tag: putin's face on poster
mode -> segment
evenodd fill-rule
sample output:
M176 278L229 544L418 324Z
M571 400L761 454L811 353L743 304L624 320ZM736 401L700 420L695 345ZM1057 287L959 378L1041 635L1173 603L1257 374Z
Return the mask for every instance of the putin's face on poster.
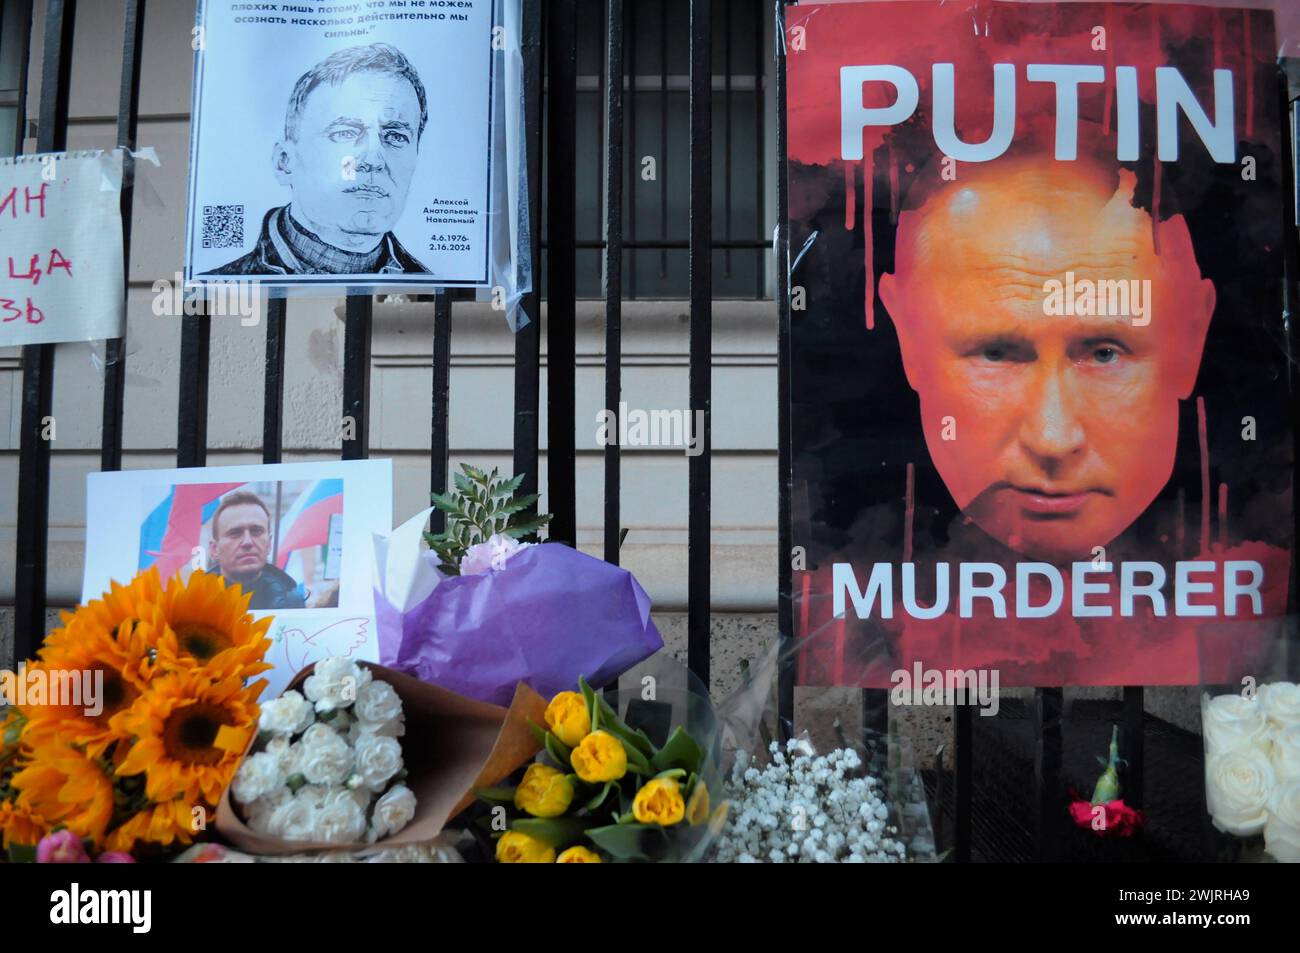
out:
M896 325L907 379L918 396L928 454L960 509L983 530L1017 552L1056 563L1084 557L1121 534L1147 509L1170 479L1177 451L1179 402L1192 394L1215 301L1214 286L1200 275L1187 225L1179 215L1154 225L1150 213L1133 205L1134 175L1088 162L1056 163L1049 154L964 170L961 179L899 217L896 274L881 276L880 295ZM1086 308L1062 307L1049 290L1076 278L1098 288L1123 290L1127 305L1115 314L1101 295Z

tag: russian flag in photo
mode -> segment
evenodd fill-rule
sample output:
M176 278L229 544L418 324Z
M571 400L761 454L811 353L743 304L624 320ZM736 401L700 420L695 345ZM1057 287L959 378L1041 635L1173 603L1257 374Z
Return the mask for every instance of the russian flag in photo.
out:
M212 517L225 493L245 485L240 483L174 485L142 522L138 566L141 571L155 566L165 581L192 560L194 550L200 543L202 527Z
M284 569L294 551L309 547L325 545L328 541L330 516L343 513L343 497L344 481L340 478L317 480L305 489L280 521L277 563L279 568Z

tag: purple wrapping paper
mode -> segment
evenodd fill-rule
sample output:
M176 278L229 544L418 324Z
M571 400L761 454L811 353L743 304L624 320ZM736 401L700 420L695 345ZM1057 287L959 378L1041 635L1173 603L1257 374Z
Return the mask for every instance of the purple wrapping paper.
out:
M531 545L509 559L504 569L445 579L424 599L403 614L378 590L375 596L380 663L466 696L508 706L517 682L524 681L545 698L575 687L580 675L599 688L662 647L662 639L650 618L650 598L629 572L559 543ZM430 570L439 562L434 552L422 551L418 556Z

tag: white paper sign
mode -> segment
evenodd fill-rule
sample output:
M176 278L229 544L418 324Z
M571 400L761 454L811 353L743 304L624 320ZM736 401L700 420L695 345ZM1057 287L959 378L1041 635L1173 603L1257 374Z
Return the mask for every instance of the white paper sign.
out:
M126 584L140 570L156 566L164 579L199 571L214 572L254 593L250 607L256 617L274 616L267 659L273 666L264 698L275 698L297 671L329 655L378 662L372 575L374 533L386 533L392 525L392 469L390 459L162 470L135 470L87 475L87 539L82 601L99 598L113 580Z
M120 152L90 151L40 154L0 160L0 346L108 339L122 336L124 311L123 256L120 196L122 173Z
M196 53L185 278L197 283L252 279L273 286L312 284L482 286L489 281L493 29L492 0L300 0L294 3L202 2L193 39Z

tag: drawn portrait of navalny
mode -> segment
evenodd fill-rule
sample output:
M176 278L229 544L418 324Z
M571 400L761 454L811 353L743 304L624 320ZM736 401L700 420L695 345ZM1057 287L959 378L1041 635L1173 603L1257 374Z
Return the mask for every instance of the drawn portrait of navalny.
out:
M335 274L424 274L429 270L400 244L392 230L405 208L428 118L427 94L419 75L403 53L390 44L376 43L339 50L311 67L296 81L288 100L282 133L269 156L276 180L286 190L289 201L264 213L257 242L250 252L207 274L237 276Z

